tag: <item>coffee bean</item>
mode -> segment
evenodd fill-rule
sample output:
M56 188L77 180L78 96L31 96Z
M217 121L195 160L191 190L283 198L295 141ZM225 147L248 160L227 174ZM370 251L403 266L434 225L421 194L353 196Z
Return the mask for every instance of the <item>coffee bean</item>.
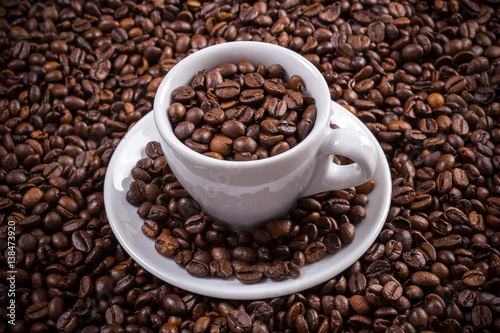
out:
M388 281L384 286L382 293L384 298L389 301L396 301L402 296L403 290L403 289L397 282L393 281Z
M500 212L500 197L496 196L490 196L486 201L486 208L489 214L499 214Z
M256 262L257 260L257 254L255 250L253 248L244 246L238 246L233 249L232 253L232 257L236 260L244 262L251 264Z
M165 295L161 302L163 310L175 316L181 316L185 314L187 310L186 305L186 304L180 296L176 294L175 294L170 293Z
M346 244L350 244L354 241L355 235L355 228L353 224L348 222L341 224L338 231L338 235L342 242L342 243Z
M485 305L478 305L473 308L471 313L472 321L473 324L478 327L484 327L489 326L492 320L492 314L490 309Z
M219 99L224 100L231 100L237 98L240 92L240 87L236 82L232 81L227 81L217 84L217 85L215 89L215 94Z
M165 233L161 233L156 239L155 243L155 247L156 251L165 256L172 257L179 247L179 242L173 237Z
M306 257L306 261L311 263L314 262L321 260L326 254L327 249L325 245L319 242L314 242L310 244L309 244L305 250L304 253Z
M193 259L186 266L186 271L190 274L194 276L199 277L205 276L209 274L209 268L207 264L201 260Z
M235 120L229 120L224 122L221 126L221 133L227 137L228 137L233 140L239 137L241 137L245 135L245 131L246 127L244 124L239 121Z
M173 99L177 102L187 102L195 97L195 93L193 89L189 86L182 86L175 89L174 90L172 94Z
M394 190L392 195L392 199L395 204L402 205L406 205L412 202L415 198L415 194L414 189L413 189L409 186L403 186Z
M76 329L77 325L78 325L77 321L77 317L73 311L69 310L65 312L58 318L56 325L56 328L60 331L65 331L69 332L75 329Z
M409 44L405 46L401 52L401 55L404 60L409 61L414 61L419 59L424 55L424 51L422 47L418 44Z
M411 282L419 286L427 287L431 287L439 285L440 281L438 277L434 274L429 272L423 271L419 271L414 273L413 273L411 277Z
M78 250L85 253L91 251L93 245L93 241L91 235L87 232L83 230L78 230L74 232L73 232L71 237L73 246Z
M182 121L182 120L186 114L186 109L184 105L180 103L176 102L169 106L168 110L168 114L171 120L174 124L176 124Z
M30 306L26 309L26 317L30 320L39 320L47 316L48 312L48 303L46 302L38 302L40 303L35 303Z
M255 72L245 73L244 80L245 86L249 88L250 89L257 89L262 87L264 83L265 79L259 73Z
M249 332L251 329L252 325L252 321L250 317L244 312L238 310L234 310L230 312L229 312L227 316L227 323L231 331L240 333L241 332Z
M229 260L223 259L216 259L210 263L210 268L209 266L211 276L215 276L216 275L224 279L226 279L230 277L233 273L233 269Z
M231 139L223 135L215 135L213 139L210 143L210 150L215 153L217 153L223 156L226 156L230 154L232 150L233 142Z
M357 273L350 276L348 283L349 290L354 294L359 294L363 293L366 289L367 285L366 277L362 274L361 273Z
M49 317L53 320L57 319L65 312L66 308L64 301L62 298L57 296L58 297L55 297L48 303L47 308L47 313Z
M264 81L263 87L266 92L273 96L280 97L284 95L285 91L285 87L276 79L268 79Z
M223 77L228 77L233 75L237 73L238 69L237 65L236 65L232 63L225 63L218 65L215 69L219 71Z
M264 99L265 95L264 96L264 91L261 89L246 89L241 92L239 99L240 103L247 105L257 105L261 103Z
M265 226L265 230L268 232L272 239L277 239L281 237L286 236L290 233L292 226L292 224L290 220L273 220L268 222L267 222Z
M250 267L244 267L246 268L239 269L236 273L235 275L237 279L241 282L246 283L255 283L261 280L263 276L262 272L259 271L254 268Z
M125 318L124 319L124 314L120 306L116 304L114 304L106 310L105 314L106 322L111 325L112 324L122 324Z
M150 157L151 159L155 159L161 156L163 156L163 152L161 146L159 142L149 142L146 146L145 151L149 158Z
M191 136L192 134L195 130L195 126L192 122L188 121L184 121L180 123L175 127L174 132L177 138L181 139L179 140L184 140Z
M233 147L234 151L239 152L245 152L254 153L257 148L257 144L254 140L250 138L245 136L240 136L242 137L239 137L233 141Z
M97 81L102 81L106 79L109 74L112 65L110 61L108 59L102 58L92 64L89 74L91 78Z
M144 234L149 237L157 237L160 233L160 228L157 222L156 222L152 220L145 220L143 225L141 229Z
M471 271L467 271L462 277L462 280L464 284L468 287L479 287L485 283L486 279L484 275L481 271L473 270L469 270Z

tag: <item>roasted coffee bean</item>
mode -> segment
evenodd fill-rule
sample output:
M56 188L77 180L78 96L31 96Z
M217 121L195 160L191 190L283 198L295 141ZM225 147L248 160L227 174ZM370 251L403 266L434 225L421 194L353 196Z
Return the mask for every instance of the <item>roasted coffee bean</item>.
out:
M165 295L161 301L162 306L163 310L172 315L177 316L181 316L185 314L187 310L186 304L182 298L179 295L170 293Z
M306 261L310 263L318 261L322 259L326 254L327 250L325 245L319 242L315 242L308 245L305 250L304 253L306 257Z
M261 280L263 276L262 272L261 272L254 268L250 266L236 270L235 276L240 282L252 284L257 282Z
M484 275L481 271L475 270L470 270L465 273L462 277L462 281L465 286L474 288L482 286L486 281L486 279Z
M210 268L209 266L211 276L215 276L216 275L224 279L226 279L230 277L233 273L233 269L230 261L225 259L216 259L210 263Z
M192 135L195 130L195 126L192 122L188 121L184 121L180 123L175 127L174 132L177 138L181 139L179 140L184 140L188 138Z
M397 301L401 297L403 292L403 288L397 282L393 281L390 281L385 284L383 289L382 294L385 299L390 302L393 301Z
M333 214L344 214L348 213L350 209L350 205L348 200L344 199L336 198L329 200L322 204L322 207L328 211Z
M276 119L280 119L286 115L287 111L287 106L286 102L277 98L272 98L274 99L271 99L267 106L267 110L270 116Z
M354 273L356 274L351 275L348 282L348 286L350 291L354 294L359 294L365 292L367 286L367 282L366 278L363 274L359 273Z
M227 314L227 322L229 329L233 332L248 332L251 330L252 326L252 321L249 315L244 312L237 310L233 310Z
M265 80L262 75L256 72L245 73L244 80L245 86L251 89L254 89L261 88L264 83Z
M73 246L78 250L85 253L91 251L93 246L93 241L91 235L86 231L82 230L78 230L74 232L73 233L71 238Z
M409 186L403 186L394 190L392 195L392 199L395 204L400 205L406 205L411 203L415 198L415 193L414 189Z
M186 114L186 109L184 105L180 103L176 102L169 106L168 110L168 114L171 120L174 124L181 122Z
M239 137L241 137L245 135L246 126L241 122L236 120L229 120L224 122L221 126L221 133L227 137L228 137L233 140ZM194 132L193 135L194 137Z
M78 324L77 321L77 317L74 312L70 309L62 314L58 319L56 324L56 328L60 331L64 331L68 332L72 331L77 328Z
M95 62L91 65L89 75L93 80L100 81L104 81L107 77L108 76L111 69L112 64L111 63L108 59L104 58L100 58Z
M477 305L472 309L471 316L472 322L476 327L480 327L481 328L486 327L491 324L492 320L492 314L490 309L485 305Z
M153 160L161 156L163 156L163 152L160 143L155 141L156 142L149 142L146 146L145 151L149 158L153 159Z
M161 233L156 239L155 243L155 247L156 251L165 256L172 257L179 248L179 242L173 237L165 233Z
M253 248L245 246L239 246L234 248L232 252L232 256L235 260L245 262L251 264L256 262L257 260L257 254L255 250Z
M125 318L123 311L119 305L115 304L114 304L106 310L105 315L106 320L107 324L111 325L112 324L116 324L120 325L124 322Z
M248 105L256 106L260 104L264 99L265 97L264 90L260 89L247 89L242 91L239 98L239 102L243 104Z
M29 320L33 320L34 321L39 320L47 316L48 312L48 302L39 302L33 304L26 309L26 316Z
M211 110L206 111L203 117L204 120L208 125L213 126L218 126L222 124L225 118L225 116L224 111L220 108L217 107L213 108L209 109Z
M355 226L351 223L348 222L341 224L337 232L339 237L344 244L350 244L354 241L355 235Z
M160 233L160 228L157 222L156 222L152 220L145 220L143 225L141 229L144 234L149 237L157 237Z
M219 99L224 101L229 100L231 100L236 99L240 92L240 87L236 82L232 81L226 81L219 83L215 88L215 94Z
M434 274L429 272L423 271L419 271L414 273L413 273L411 277L411 282L419 286L428 287L436 286L439 285L440 281L438 277Z
M189 86L182 86L175 89L174 90L172 94L173 99L177 102L184 102L184 103L189 101L195 97L195 93L193 89Z
M201 277L205 276L209 274L209 268L208 264L200 260L194 259L192 259L185 267L187 272L192 275L197 277Z
M229 155L232 151L233 141L229 138L221 134L217 134L219 135L215 135L213 139L210 143L210 149L213 153L217 153L223 156L225 156Z

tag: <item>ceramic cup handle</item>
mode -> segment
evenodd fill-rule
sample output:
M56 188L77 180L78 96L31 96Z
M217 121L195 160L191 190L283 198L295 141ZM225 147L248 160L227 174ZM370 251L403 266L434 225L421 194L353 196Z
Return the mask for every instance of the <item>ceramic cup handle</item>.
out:
M303 191L302 196L310 196L322 192L332 190L348 188L362 184L367 181L373 176L377 164L378 156L377 149L369 138L363 133L347 128L332 129L326 128L322 143L318 151L318 158L319 160L316 171L310 183ZM352 159L355 163L348 165L338 165L333 162L333 155L341 155Z

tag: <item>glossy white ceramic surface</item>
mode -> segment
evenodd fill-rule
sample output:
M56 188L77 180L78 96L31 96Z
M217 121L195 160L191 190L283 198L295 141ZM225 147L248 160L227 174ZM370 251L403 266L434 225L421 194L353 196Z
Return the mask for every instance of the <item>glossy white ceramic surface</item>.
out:
M136 209L125 200L126 193L132 180L130 173L138 160L145 157L144 147L149 141L160 140L160 136L155 127L152 113L148 114L130 130L115 151L108 167L104 188L105 207L110 224L118 240L130 256L147 270L159 278L173 285L198 294L225 299L262 299L280 296L308 289L336 276L358 259L376 239L385 221L390 206L391 180L389 169L382 150L369 130L353 114L332 102L331 121L343 128L349 128L370 138L378 154L378 160L373 178L376 182L375 188L368 196L371 202L366 206L367 218L356 227L356 236L353 242L334 255L330 255L318 262L303 267L301 276L297 279L289 279L279 282L275 282L265 279L254 285L245 285L233 278L226 280L215 278L197 278L190 275L170 258L165 258L154 250L154 240L143 235L141 231L143 221L136 215Z
M328 123L330 112L330 94L327 84L320 72L307 60L295 52L272 44L253 42L232 42L209 47L192 54L181 61L171 70L163 80L157 91L154 104L154 115L157 127L162 139L161 143L172 171L183 186L197 201L207 213L218 221L226 223L236 230L246 229L250 230L259 224L269 219L282 217L292 206L297 198L329 190L344 188L361 184L372 177L377 160L376 150L372 142L365 136L347 129L335 131L330 128ZM308 93L316 99L317 113L314 128L304 141L289 151L274 157L262 160L244 162L222 161L204 156L191 150L175 137L166 111L172 103L172 91L179 86L190 84L192 78L201 70L208 70L226 62L238 63L242 60L248 60L256 64L260 62L267 66L277 63L281 64L289 75L301 75ZM357 162L355 165L339 167L331 162L333 153L344 155Z

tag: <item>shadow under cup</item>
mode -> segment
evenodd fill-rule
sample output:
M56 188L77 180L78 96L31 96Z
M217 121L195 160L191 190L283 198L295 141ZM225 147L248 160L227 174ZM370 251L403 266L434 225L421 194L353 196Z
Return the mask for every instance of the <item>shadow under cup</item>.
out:
M330 93L326 82L320 72L307 60L293 51L271 44L256 42L232 42L209 47L192 54L181 61L168 73L158 88L154 103L154 114L155 122L162 139L161 144L170 167L181 184L201 206L205 212L218 221L225 223L236 230L251 229L268 220L284 216L293 206L309 183L315 171L318 150L325 128L329 127L330 109ZM267 67L273 64L281 64L287 73L286 81L293 75L301 76L307 91L315 99L317 110L315 124L309 135L295 147L279 155L260 160L240 162L213 159L191 150L175 137L167 112L168 107L172 104L172 90L183 85L189 85L193 77L203 70L210 70L221 64L228 62L236 64L243 60L248 60L255 64L261 63Z

